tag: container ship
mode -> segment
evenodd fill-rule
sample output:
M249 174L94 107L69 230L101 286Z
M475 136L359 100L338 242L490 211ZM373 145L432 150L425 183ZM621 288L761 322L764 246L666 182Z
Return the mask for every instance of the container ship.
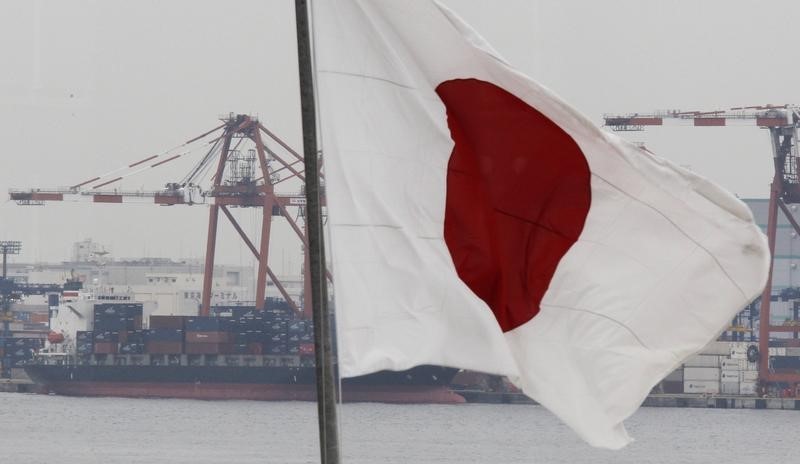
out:
M298 319L282 299L269 298L263 310L257 310L252 306L216 306L209 317L146 314L153 310L122 295L79 298L76 291L52 311L50 340L46 348L20 362L28 376L46 391L55 394L80 396L158 397L203 399L276 400L316 400L313 331L311 321ZM385 371L342 380L342 400L354 402L427 403L462 403L465 398L451 391L449 385L458 370L437 366L420 366L403 372Z

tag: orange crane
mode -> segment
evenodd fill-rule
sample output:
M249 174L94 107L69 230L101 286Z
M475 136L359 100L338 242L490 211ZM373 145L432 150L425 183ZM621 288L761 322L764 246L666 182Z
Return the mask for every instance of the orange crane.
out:
M788 105L739 106L728 110L708 111L671 111L617 115L604 115L605 125L616 131L639 131L648 126L660 126L668 122L682 122L701 127L716 127L745 124L769 130L774 166L774 176L771 184L767 230L770 253L774 258L778 215L780 209L796 232L800 235L800 226L786 205L800 202L800 165L798 161L798 129L800 125L800 106ZM770 303L772 294L772 272L774 259L770 269L768 281L760 300L759 329L759 379L763 385L770 383L787 383L797 388L800 384L800 372L777 372L770 369L769 342L771 333L780 332L800 333L800 324L773 326L770 322Z
M88 179L66 188L9 190L10 198L20 205L38 205L55 201L85 201L100 203L150 202L157 205L209 205L209 219L200 315L210 315L212 283L219 215L222 212L258 261L255 296L257 307L262 307L265 301L266 281L268 276L291 308L310 319L310 280L306 275L309 268L307 252L304 268L304 288L302 305L295 302L268 264L270 235L272 216L280 216L286 219L307 250L305 223L298 224L298 220L304 217L305 196L300 191L296 194L275 193L275 185L293 178L305 181L301 156L254 117L242 114L231 114L222 118L222 124L165 152L150 156L105 174ZM177 151L204 142L201 147L211 146L200 161L181 180L167 183L162 190L142 191L109 190L108 186L132 175L169 163L189 153ZM259 247L255 245L229 211L231 207L253 207L262 209L262 216ZM213 168L212 185L205 190L200 184L202 180ZM288 208L297 208L297 221L292 216ZM271 145L266 145L264 135Z

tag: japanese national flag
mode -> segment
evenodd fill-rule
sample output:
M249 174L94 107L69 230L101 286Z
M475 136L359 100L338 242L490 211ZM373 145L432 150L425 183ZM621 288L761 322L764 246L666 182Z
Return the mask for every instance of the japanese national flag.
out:
M473 30L444 6L427 0L327 0L314 2L315 49L333 264L341 372L348 377L386 369L401 370L422 364L438 364L509 376L525 393L551 410L592 445L618 449L630 441L623 425L655 384L710 341L764 288L770 258L765 239L744 204L711 182L652 155L596 127L550 91L511 67Z

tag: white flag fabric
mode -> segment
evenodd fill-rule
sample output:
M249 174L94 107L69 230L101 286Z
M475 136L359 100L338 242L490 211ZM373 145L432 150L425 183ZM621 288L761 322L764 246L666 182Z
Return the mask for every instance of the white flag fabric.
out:
M328 0L313 2L315 52L335 290L341 375L356 376L386 369L403 370L420 364L435 364L506 375L528 395L549 409L594 447L621 448L630 441L622 421L633 414L655 384L717 336L737 312L755 298L765 286L770 261L766 241L745 205L711 182L641 150L592 124L550 91L511 67L473 30L444 6L428 0Z

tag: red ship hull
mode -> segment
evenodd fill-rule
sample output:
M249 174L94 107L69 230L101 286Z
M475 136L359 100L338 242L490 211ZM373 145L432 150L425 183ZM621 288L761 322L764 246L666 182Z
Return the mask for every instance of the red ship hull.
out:
M201 383L197 384L149 382L87 382L73 381L46 385L47 392L69 396L103 396L137 398L171 398L213 400L301 401L316 401L316 390L314 385L277 385L226 383ZM349 386L343 390L342 399L346 402L421 403L455 404L464 403L466 399L443 386Z

